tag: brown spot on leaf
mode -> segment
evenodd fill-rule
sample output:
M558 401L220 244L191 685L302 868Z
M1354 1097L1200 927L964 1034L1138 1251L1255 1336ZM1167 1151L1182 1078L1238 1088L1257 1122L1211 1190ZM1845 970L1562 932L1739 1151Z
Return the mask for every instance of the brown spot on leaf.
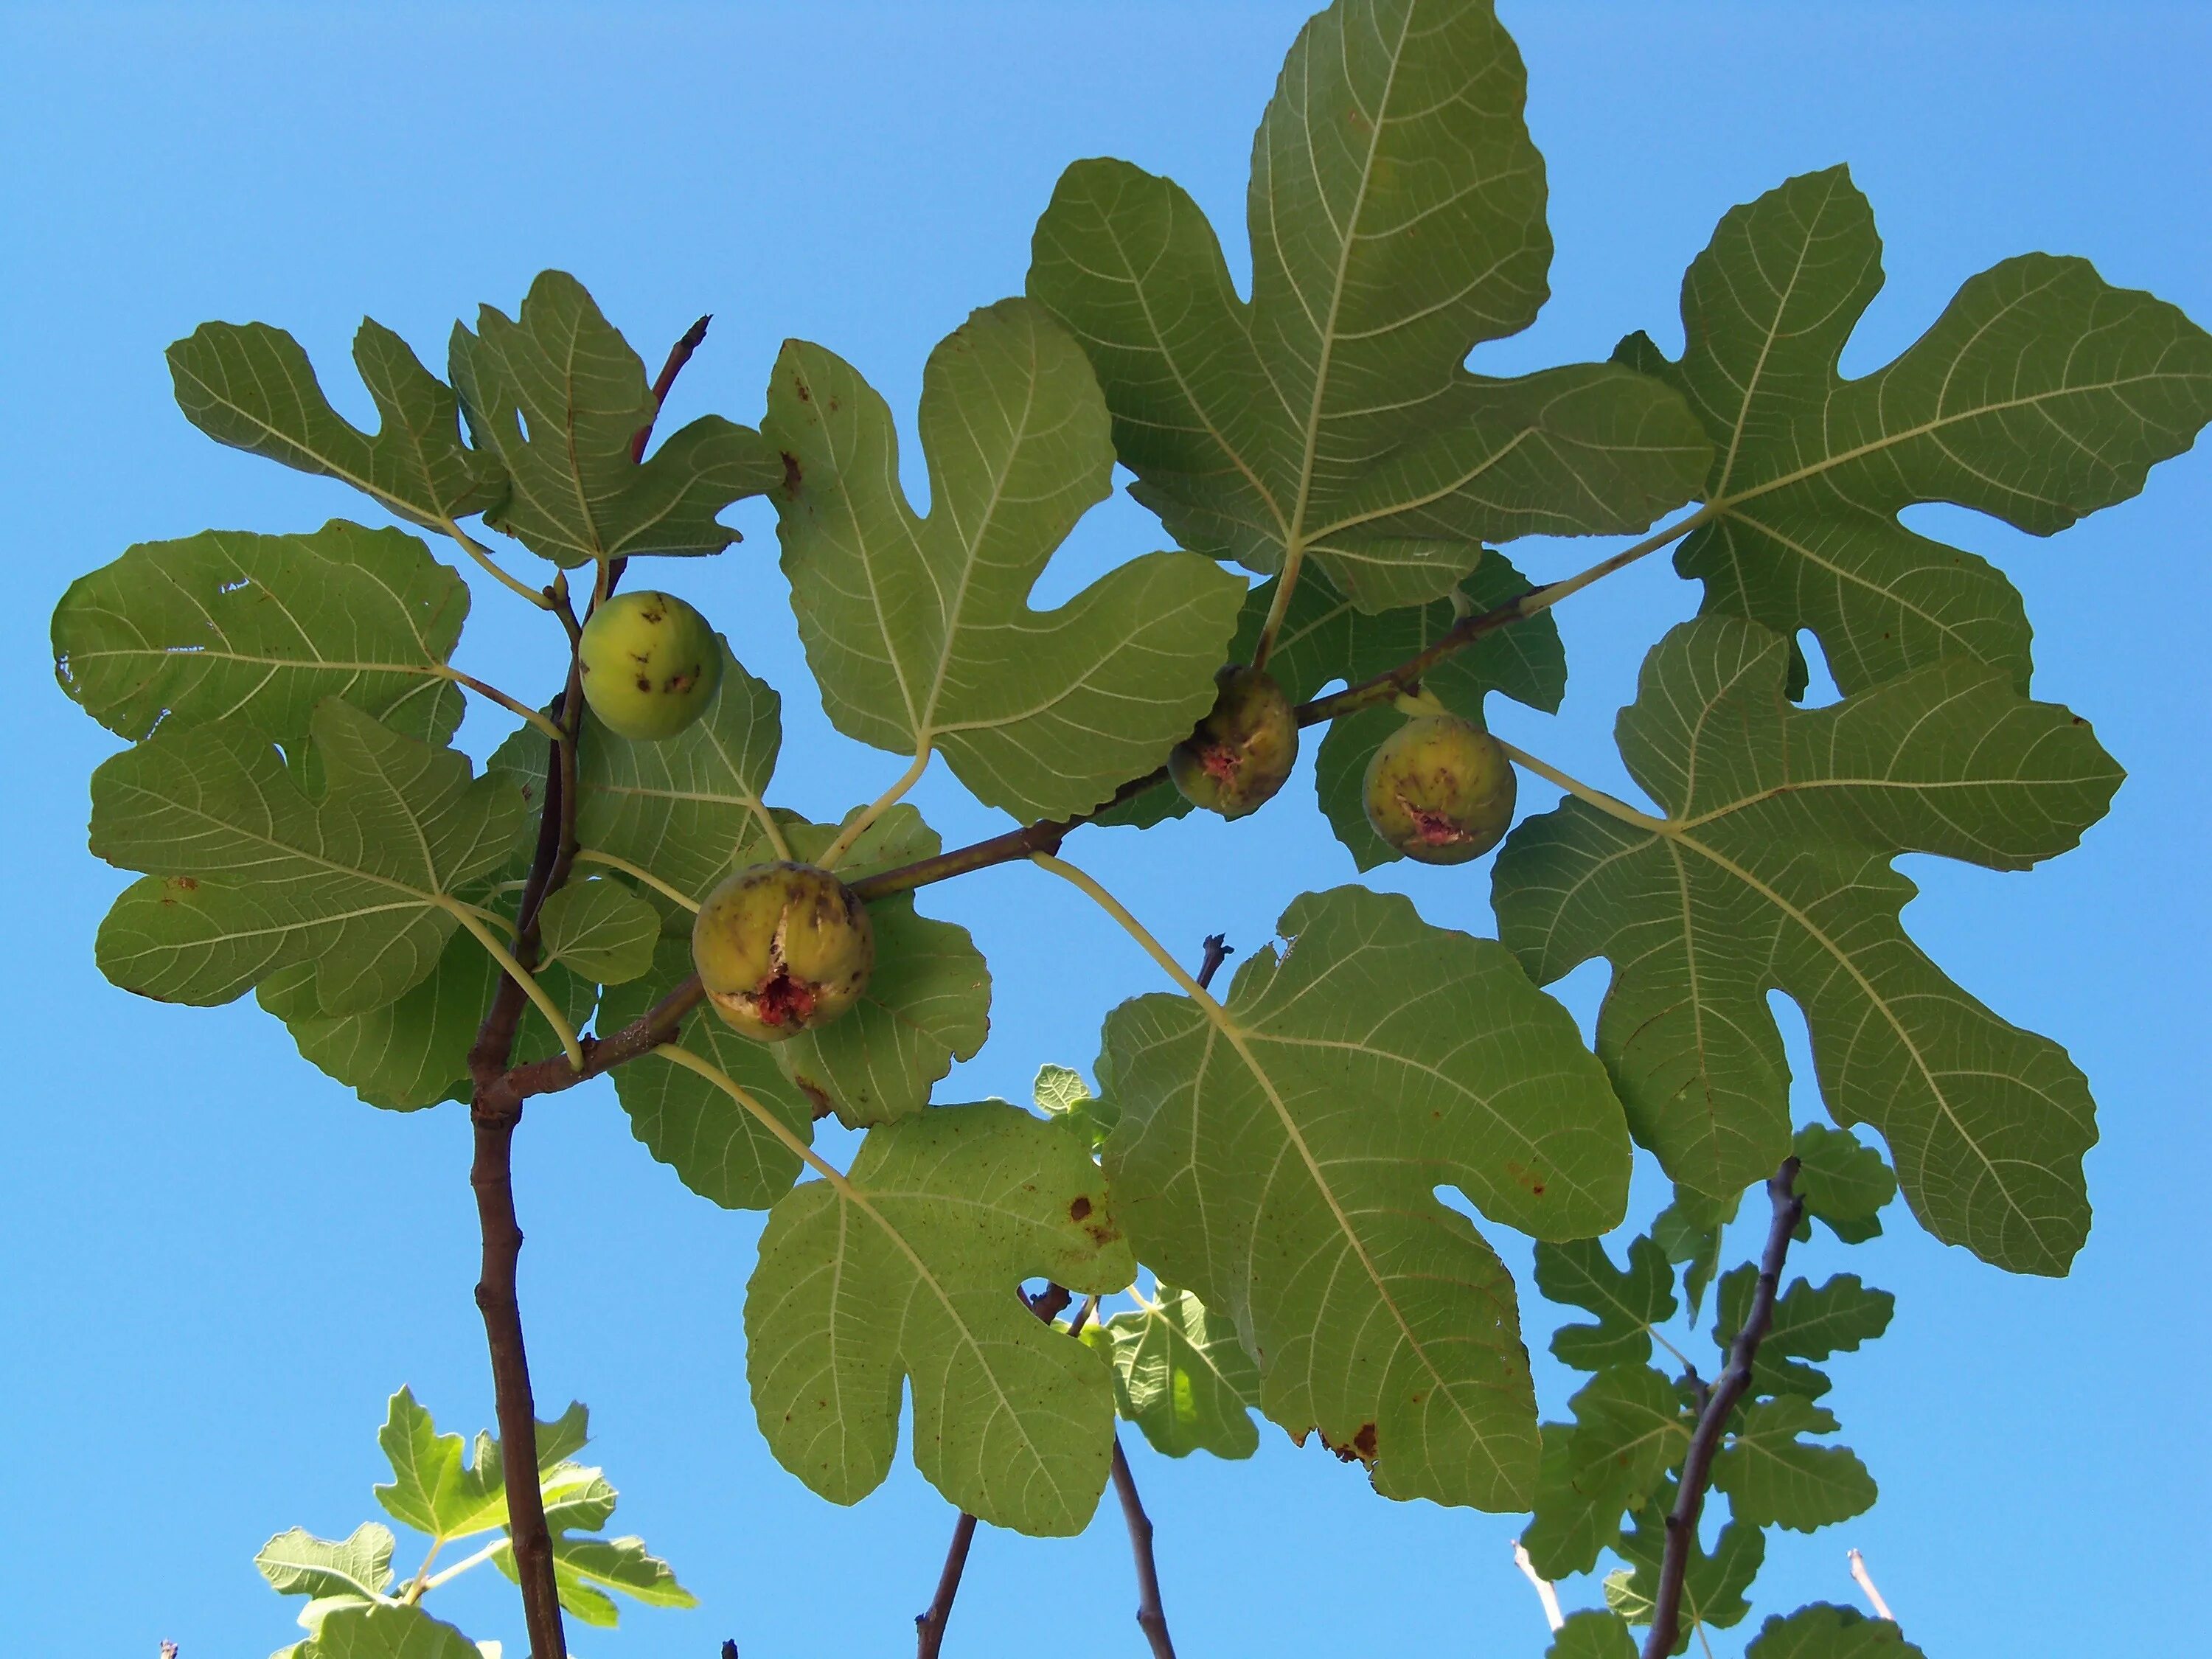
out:
M1370 1421L1362 1425L1349 1442L1340 1444L1331 1440L1324 1431L1316 1431L1324 1447L1340 1461L1347 1463L1357 1462L1371 1465L1377 1453L1376 1425Z
M1080 1223L1091 1213L1092 1205L1087 1195L1078 1194L1071 1202L1068 1212L1071 1220Z
M801 1077L793 1079L796 1085L811 1103L813 1118L817 1121L830 1115L835 1109L834 1103L826 1091L807 1079Z
M798 458L787 450L779 453L784 471L784 484L787 492L796 493L800 486L803 476L801 466Z
M1504 1166L1510 1177L1534 1196L1542 1197L1547 1190L1546 1181L1540 1173L1517 1162L1508 1159Z

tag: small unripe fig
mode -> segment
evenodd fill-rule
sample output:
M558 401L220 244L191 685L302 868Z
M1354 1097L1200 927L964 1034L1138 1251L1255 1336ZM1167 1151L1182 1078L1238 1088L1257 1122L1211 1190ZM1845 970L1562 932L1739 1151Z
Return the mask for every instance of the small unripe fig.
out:
M1497 741L1472 722L1448 714L1411 719L1377 749L1364 774L1364 795L1367 819L1376 835L1401 854L1420 862L1449 865L1475 859L1496 846L1513 821L1517 783L1512 764Z
M1297 726L1291 704L1278 684L1262 670L1231 664L1217 672L1217 702L1188 738L1172 750L1168 767L1176 787L1187 800L1233 821L1257 809L1278 792L1295 764L1298 745Z
M777 1042L835 1019L857 1002L869 981L875 950L872 926L864 904L835 876L811 866L777 861L748 867L724 880L701 906L693 927L693 961L709 1000L724 1020L743 1034L762 1042Z
M580 648L584 696L592 710L612 732L632 739L660 739L677 734L693 722L713 700L721 669L722 649L711 627L699 611L678 598L647 589L615 595L600 603L583 627Z

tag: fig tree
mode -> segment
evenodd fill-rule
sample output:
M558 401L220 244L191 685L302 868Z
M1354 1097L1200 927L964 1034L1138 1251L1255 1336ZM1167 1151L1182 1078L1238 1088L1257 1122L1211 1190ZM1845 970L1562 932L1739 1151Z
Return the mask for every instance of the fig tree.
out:
M1497 741L1478 726L1456 716L1443 714L1410 720L1377 748L1364 774L1364 797L1367 819L1376 834L1401 854L1427 864L1455 864L1476 858L1496 846L1513 821L1517 784L1512 764Z
M617 594L599 605L583 627L580 652L585 701L605 725L625 738L653 740L676 735L699 716L714 698L721 668L722 649L703 615L682 599L658 591L644 590Z
M724 880L701 906L691 937L695 966L712 1005L728 1024L759 1042L776 1042L833 1020L854 1006L867 985L875 957L872 927L865 906L841 881L821 869L795 863L776 862L749 866Z
M1290 775L1297 757L1299 734L1291 703L1277 683L1262 670L1231 664L1217 672L1217 702L1192 733L1170 754L1169 770L1176 788L1188 801L1233 820L1250 813L1274 795Z

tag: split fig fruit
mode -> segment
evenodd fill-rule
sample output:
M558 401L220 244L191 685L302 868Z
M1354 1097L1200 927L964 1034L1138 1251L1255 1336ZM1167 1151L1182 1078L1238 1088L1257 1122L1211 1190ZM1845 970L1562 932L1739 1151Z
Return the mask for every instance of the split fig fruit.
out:
M1374 831L1397 851L1419 862L1444 865L1469 861L1497 846L1513 820L1517 782L1512 763L1497 741L1472 722L1447 714L1412 719L1378 747L1364 774L1364 796L1366 816Z
M580 648L584 696L591 709L609 729L627 738L653 740L672 737L690 726L713 701L721 670L723 649L704 616L682 599L658 591L644 590L617 594L600 603L583 627Z
M1176 788L1188 801L1233 820L1249 814L1273 797L1289 776L1297 758L1299 734L1291 705L1277 683L1261 669L1230 664L1217 672L1218 696L1213 708L1170 754L1168 769Z
M748 867L722 881L700 908L691 935L694 963L711 1003L726 1024L758 1042L778 1042L836 1019L857 1002L868 982L876 952L872 923L864 904L836 877L811 866L775 861Z

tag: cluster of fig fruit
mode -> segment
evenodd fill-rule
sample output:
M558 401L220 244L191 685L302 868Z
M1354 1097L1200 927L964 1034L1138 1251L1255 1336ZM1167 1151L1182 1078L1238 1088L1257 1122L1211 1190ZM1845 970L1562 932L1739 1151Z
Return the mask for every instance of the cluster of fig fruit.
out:
M849 1009L865 991L874 962L874 935L866 908L851 890L826 871L793 862L772 862L743 868L723 881L700 907L692 932L693 960L709 1002L729 1025L758 1042L778 1042L831 1021ZM631 740L656 741L678 735L703 714L718 690L724 653L713 629L696 608L665 592L644 589L612 596L599 605L583 627L578 650L585 699L594 714L610 731Z
M1421 862L1447 866L1473 860L1496 847L1512 822L1517 786L1512 765L1501 746L1477 725L1447 713L1435 711L1413 717L1379 746L1364 773L1363 795L1366 817L1376 834L1401 854ZM1262 669L1232 664L1218 671L1215 706L1169 757L1170 776L1184 799L1233 821L1255 810L1279 792L1293 768L1299 748L1296 713L1284 691Z

